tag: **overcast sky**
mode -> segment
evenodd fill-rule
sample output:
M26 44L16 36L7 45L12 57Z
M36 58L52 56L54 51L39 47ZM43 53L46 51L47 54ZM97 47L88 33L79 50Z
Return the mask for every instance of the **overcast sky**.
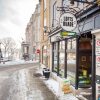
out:
M34 12L36 5L37 4L39 0L0 0L0 38L9 37L10 37L14 38L17 42L21 42L21 39L24 38L25 38L25 30L27 23L28 23L32 13Z

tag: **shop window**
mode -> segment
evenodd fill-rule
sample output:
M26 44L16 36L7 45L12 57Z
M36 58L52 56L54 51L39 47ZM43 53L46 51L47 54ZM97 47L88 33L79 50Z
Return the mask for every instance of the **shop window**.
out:
M93 28L94 26L94 24L93 19L88 19L85 23L85 25L83 27L83 31L89 30Z
M67 77L69 77L71 81L71 84L74 85L75 85L75 81L76 71L76 39L69 39L67 42Z
M65 65L65 41L60 41L59 48L59 73L61 77L64 77L64 73Z
M71 51L69 50L75 50L76 48L76 39L69 39L67 45L67 50Z
M44 0L44 11L46 8L46 0Z
M54 54L53 60L54 59L53 71L57 72L57 67L58 69L57 62L57 43L54 43L53 47L54 45L53 49L54 48L53 52Z
M95 20L95 28L100 28L100 15L99 15L97 16L96 16L94 20Z
M57 10L55 9L57 9L56 5L57 7L56 3L56 1L53 5L53 14L52 25L55 26L56 26L56 22L57 24L56 20L56 16L57 12L56 14Z

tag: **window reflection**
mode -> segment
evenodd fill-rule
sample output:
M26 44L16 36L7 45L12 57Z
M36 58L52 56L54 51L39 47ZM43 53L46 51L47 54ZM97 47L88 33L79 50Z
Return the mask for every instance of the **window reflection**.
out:
M54 43L54 51L53 49L54 55L54 71L58 72L57 71L57 43Z
M69 39L68 41L67 50L68 48L67 53L67 76L70 78L72 86L73 85L75 85L75 81L76 67L76 51L75 53L76 47L76 39Z
M60 41L59 54L59 73L61 77L64 77L64 73L65 63L65 41Z
M67 43L67 48L68 50L75 49L76 49L76 39L69 39Z

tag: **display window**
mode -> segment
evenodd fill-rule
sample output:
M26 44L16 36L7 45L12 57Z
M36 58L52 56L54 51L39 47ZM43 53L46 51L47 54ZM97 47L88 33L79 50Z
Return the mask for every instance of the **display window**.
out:
M58 69L57 62L57 58L58 60L57 55L58 55L57 52L57 45L58 47L57 43L54 43L53 46L54 49L53 50L54 57L52 58L54 59L53 62L54 63L53 67L53 71L57 72L57 67Z
M68 39L67 42L67 51L66 49L67 53L67 77L70 78L72 86L73 85L75 85L76 69L76 39L74 38L72 39Z
M59 48L59 73L61 77L64 77L64 73L65 65L65 41L60 41Z
M80 88L85 87L91 87L91 79L92 63L92 47L91 43L92 39L92 35L90 34L84 35L84 34L82 35L76 39L77 38L72 38L61 41L60 41L53 43L53 71L57 72L57 75L61 76L59 77L69 78L72 85L75 86L77 85L77 89L79 86Z

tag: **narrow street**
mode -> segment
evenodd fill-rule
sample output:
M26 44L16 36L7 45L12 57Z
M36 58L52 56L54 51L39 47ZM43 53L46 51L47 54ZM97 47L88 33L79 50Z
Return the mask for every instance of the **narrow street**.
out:
M0 67L0 100L57 100L57 99L51 91L49 90L48 89L45 84L44 84L42 79L40 79L41 75L35 73L37 69L38 65L38 63L33 63L35 64L30 63L32 64L15 65L4 67Z

